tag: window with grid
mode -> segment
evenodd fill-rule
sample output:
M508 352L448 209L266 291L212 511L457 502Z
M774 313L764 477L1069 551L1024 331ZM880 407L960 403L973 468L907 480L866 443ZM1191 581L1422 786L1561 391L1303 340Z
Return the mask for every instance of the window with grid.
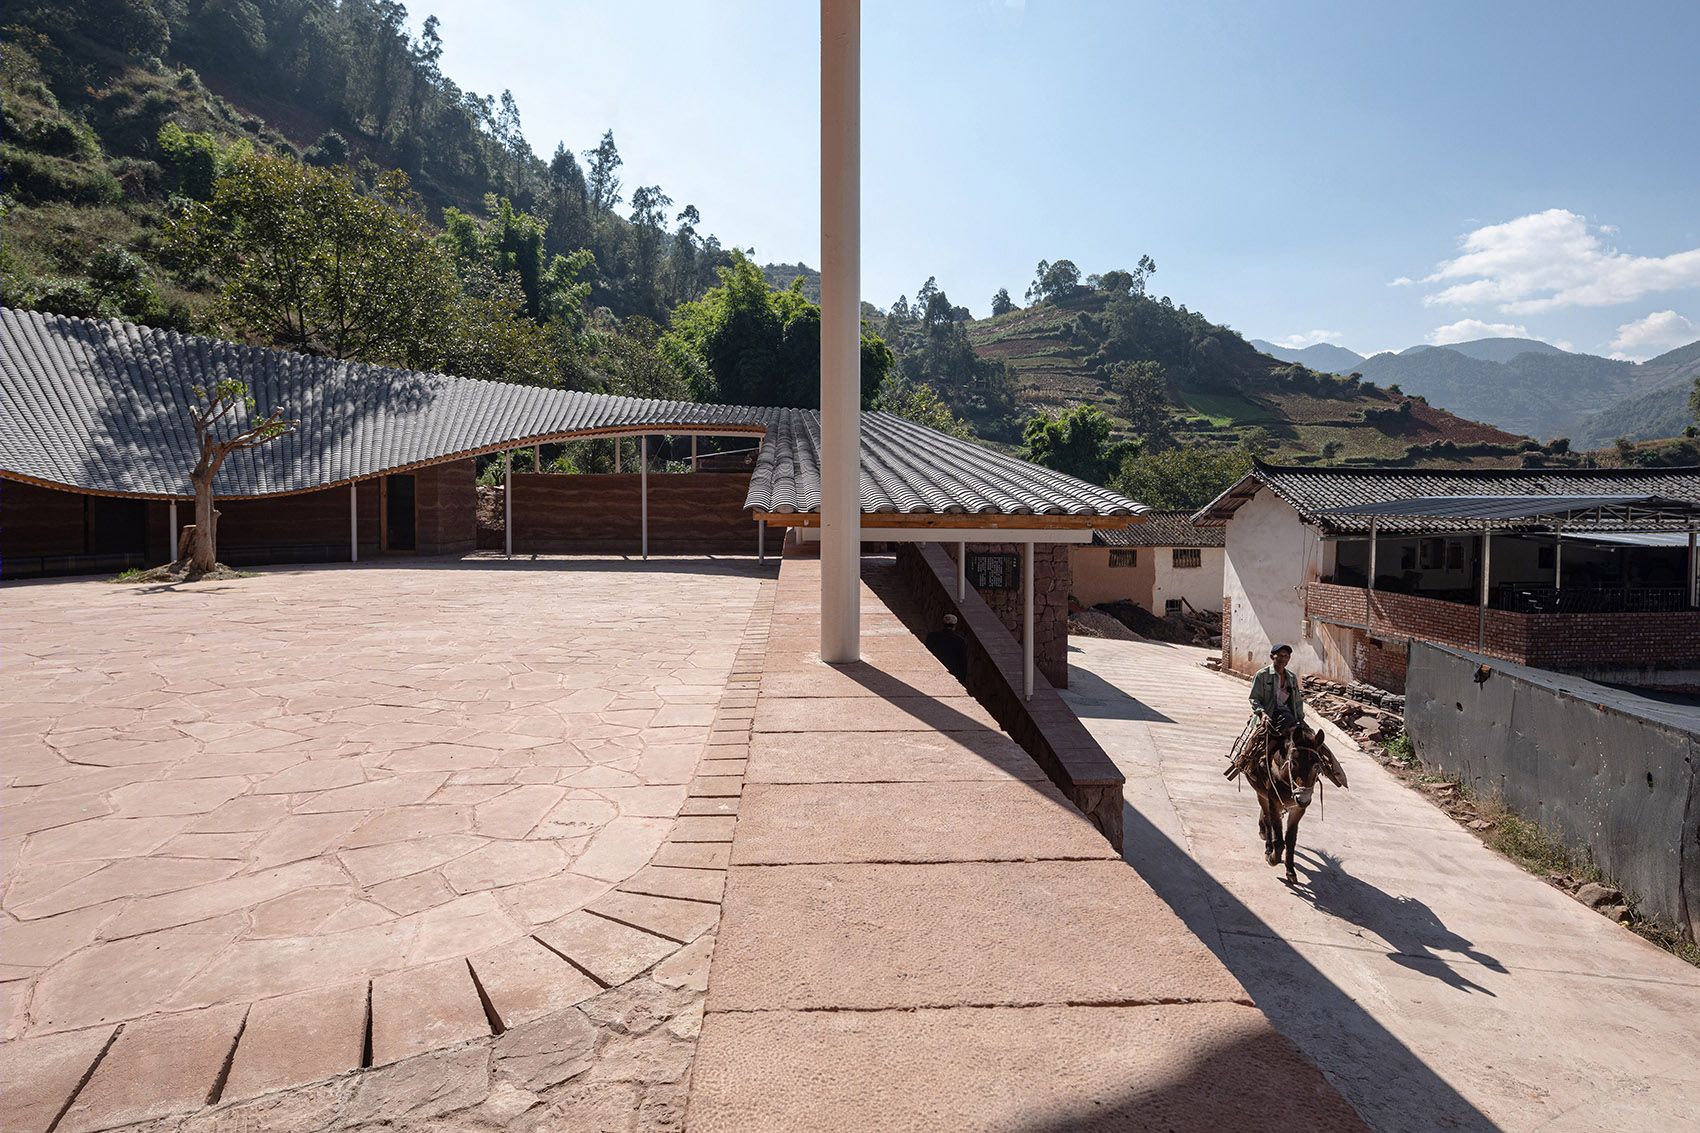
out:
M1110 549L1109 554L1109 561L1108 565L1112 568L1132 568L1137 566L1137 559L1138 551L1136 547L1131 549Z
M1172 615L1178 615L1182 613L1182 601L1179 599L1165 599L1165 616Z
M1172 566L1176 569L1201 568L1201 550L1197 548L1174 548L1172 554Z

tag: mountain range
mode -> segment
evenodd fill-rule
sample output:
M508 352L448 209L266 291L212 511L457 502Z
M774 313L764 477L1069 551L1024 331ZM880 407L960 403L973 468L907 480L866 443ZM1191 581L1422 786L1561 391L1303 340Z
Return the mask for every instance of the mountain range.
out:
M1275 358L1328 372L1357 374L1384 387L1395 386L1454 413L1544 440L1565 436L1579 447L1592 447L1625 435L1633 440L1673 436L1690 422L1685 404L1693 378L1700 374L1700 341L1640 364L1562 350L1542 341L1523 338L1491 338L1441 346L1421 345L1366 357L1328 343L1295 350L1254 338L1250 344Z

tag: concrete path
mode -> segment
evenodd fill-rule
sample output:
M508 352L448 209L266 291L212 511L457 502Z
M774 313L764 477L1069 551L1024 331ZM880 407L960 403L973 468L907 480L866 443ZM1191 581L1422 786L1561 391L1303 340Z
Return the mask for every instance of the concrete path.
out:
M1225 757L1248 712L1245 683L1201 668L1202 649L1071 637L1071 687L1064 695L1128 777L1125 857L1226 964L1279 1029L1316 1062L1370 1123L1381 1131L1700 1129L1700 972L1602 918L1488 850L1431 804L1361 753L1341 753L1351 789L1326 791L1299 829L1298 886L1290 889L1262 858L1254 794L1221 778Z
M1080 1131L1084 1130L1361 1129L1359 1118L1252 1005L1240 985L926 650L891 606L902 587L890 561L864 560L862 663L828 666L819 660L819 560L787 557L779 580L687 1116L691 1133L863 1130Z
M169 588L70 580L5 588L0 936L5 1078L0 1110L6 1132L97 1130L287 1090L367 1067L402 1067L340 1088L336 1127L415 1116L405 1084L440 1076L422 1120L488 1101L491 1066L533 1025L548 1022L554 1084L585 1075L601 1010L628 1036L638 1024L592 1002L649 971L649 1012L688 1010L692 984L700 1001L737 801L720 764L702 763L705 747L748 732L760 654L745 638L767 570L689 563L478 564L425 560L371 567L266 571L255 579ZM649 1084L681 1084L694 1041L640 1075L615 1078L593 1104L636 1114ZM546 1102L509 1084L501 1105L515 1117ZM458 1053L422 1072L407 1061L449 1047ZM313 1126L293 1110L274 1128ZM693 1021L670 1040L695 1040Z

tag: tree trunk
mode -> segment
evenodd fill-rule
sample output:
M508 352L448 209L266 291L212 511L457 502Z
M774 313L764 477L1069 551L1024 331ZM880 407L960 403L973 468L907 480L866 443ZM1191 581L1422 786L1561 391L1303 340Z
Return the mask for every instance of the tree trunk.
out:
M217 564L216 551L216 513L214 506L212 485L213 469L202 475L193 472L191 476L195 490L195 533L193 551L187 568L192 572L202 573L214 570Z

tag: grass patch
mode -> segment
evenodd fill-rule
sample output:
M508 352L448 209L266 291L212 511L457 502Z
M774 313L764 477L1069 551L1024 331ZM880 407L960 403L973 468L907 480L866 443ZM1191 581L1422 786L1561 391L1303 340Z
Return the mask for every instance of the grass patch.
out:
M1181 390L1176 392L1183 405L1194 413L1207 419L1215 426L1270 424L1280 423L1267 408L1237 394L1191 390Z

